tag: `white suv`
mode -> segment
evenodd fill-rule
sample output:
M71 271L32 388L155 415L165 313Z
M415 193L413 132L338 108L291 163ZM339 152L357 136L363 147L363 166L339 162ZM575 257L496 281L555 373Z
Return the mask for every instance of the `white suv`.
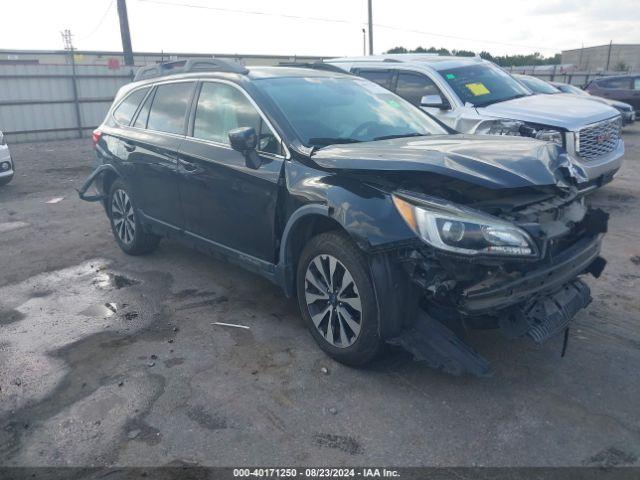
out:
M6 185L13 179L14 173L13 163L8 146L5 140L4 134L0 130L0 186Z
M418 54L389 54L376 56L332 59L325 62L379 84L418 106L450 128L463 133L528 136L561 144L583 169L588 179L600 184L606 183L621 166L624 147L621 135L622 122L618 111L606 105L567 96L555 95L535 95L527 87L496 65L479 57L458 57Z

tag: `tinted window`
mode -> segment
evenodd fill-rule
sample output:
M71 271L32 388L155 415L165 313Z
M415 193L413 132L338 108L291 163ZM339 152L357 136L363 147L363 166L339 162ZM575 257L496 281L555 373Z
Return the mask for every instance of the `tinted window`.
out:
M615 89L630 89L630 78L611 78L613 79L608 79L597 81L598 85L604 88Z
M421 98L426 95L441 95L439 90L432 80L425 76L420 74L408 72L399 72L396 93L413 104L419 106L421 102Z
M463 103L468 103L480 107L499 102L530 95L530 90L501 69L491 64L478 64L438 71L440 74L460 98Z
M298 77L255 80L255 85L273 101L290 123L304 145L320 147L333 144L375 141L380 139L399 136L414 136L447 133L423 112L400 97L376 84L354 77Z
M145 100L143 105L140 110L134 123L133 126L139 128L146 128L146 126L149 114L150 107L153 100L154 95L150 94Z
M228 134L230 130L242 127L253 127L258 134L259 140L258 150L269 153L281 154L280 144L275 135L264 122L261 117L247 97L236 88L222 83L204 82L201 91L197 104L194 125L194 137L229 145Z
M115 110L113 114L114 117L117 122L122 125L129 125L140 103L150 88L144 88L133 92L126 97Z
M392 88L392 78L393 72L389 70L367 70L359 69L357 74L385 88L390 89Z
M187 83L178 83L159 85L155 94L149 115L148 122L148 129L177 134L182 134L184 130L185 118L188 104L191 98L193 83L189 82Z
M636 90L640 90L640 77L636 77L635 79L634 77L634 84L633 88Z

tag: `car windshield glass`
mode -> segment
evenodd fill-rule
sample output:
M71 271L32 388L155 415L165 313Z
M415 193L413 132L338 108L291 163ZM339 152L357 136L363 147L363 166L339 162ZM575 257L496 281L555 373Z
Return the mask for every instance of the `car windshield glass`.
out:
M543 80L534 77L528 76L518 76L517 79L521 81L526 86L535 93L542 94L555 94L562 93L559 89L548 83Z
M451 87L463 102L479 107L533 94L530 90L501 69L489 64L478 64L438 71L440 74Z
M356 78L312 77L285 77L258 80L254 83L278 106L304 145L320 147L333 144L363 142L392 138L436 134L448 133L418 108L380 86L367 80Z
M575 86L567 84L563 84L565 85L559 85L558 88L564 92L567 93L584 96L589 96L589 93Z

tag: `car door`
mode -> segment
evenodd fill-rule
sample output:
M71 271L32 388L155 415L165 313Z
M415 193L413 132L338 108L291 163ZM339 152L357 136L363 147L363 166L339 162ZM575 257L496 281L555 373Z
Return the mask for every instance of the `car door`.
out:
M186 234L201 240L221 246L227 247L267 262L275 263L275 228L279 183L282 174L284 158L282 143L266 119L245 91L232 82L213 81L203 81L192 112L188 136L179 151L180 192L184 213ZM248 168L242 154L232 149L229 144L228 131L240 127L253 127L259 135L258 153L263 161L259 169Z
M449 99L436 84L432 79L425 74L413 71L399 70L396 82L395 93L415 105L427 112L450 127L454 127L456 120L456 115L452 112L451 104ZM447 108L421 107L421 98L429 95L438 95L443 100L444 104L450 106Z
M153 220L161 222L175 229L181 229L184 223L178 190L178 178L177 155L178 149L185 136L186 131L188 107L191 103L196 83L192 81L178 81L169 83L159 84L147 98L141 107L134 122L125 148L130 152L129 159L133 166L135 183L133 187L136 203L143 214Z
M638 77L633 77L632 82L632 92L628 102L633 106L636 112L640 112L640 76L636 76Z

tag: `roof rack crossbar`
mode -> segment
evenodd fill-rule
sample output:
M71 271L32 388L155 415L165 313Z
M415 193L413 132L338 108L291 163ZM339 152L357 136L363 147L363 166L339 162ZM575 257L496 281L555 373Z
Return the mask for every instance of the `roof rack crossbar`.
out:
M341 68L331 64L326 63L322 61L308 62L298 62L294 61L290 62L285 61L283 62L279 62L278 66L290 67L305 68L335 72L349 75L349 72Z
M216 58L209 59L190 59L167 62L142 67L137 70L134 81L160 77L182 73L212 71L242 74L246 75L249 71L246 67L237 62Z

